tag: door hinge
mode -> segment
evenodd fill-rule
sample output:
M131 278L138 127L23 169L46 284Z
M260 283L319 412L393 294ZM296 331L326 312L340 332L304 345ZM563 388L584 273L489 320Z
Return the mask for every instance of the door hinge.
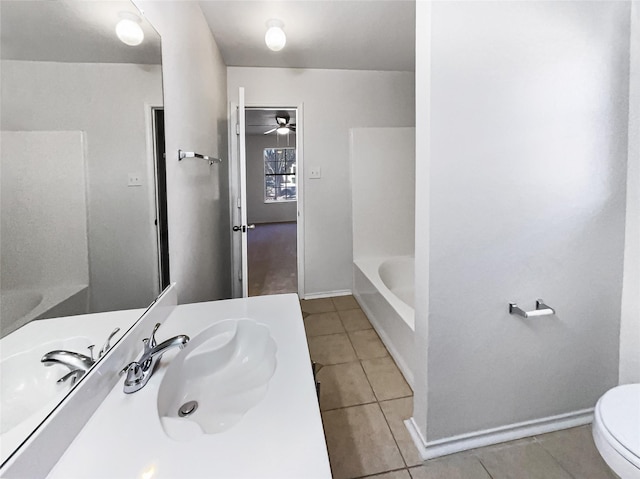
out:
M241 281L242 281L243 277L242 279L242 269L238 270L238 280Z
M236 125L236 135L240 135L240 128L238 122Z
M241 209L241 199L239 196L237 199L237 208L240 209Z

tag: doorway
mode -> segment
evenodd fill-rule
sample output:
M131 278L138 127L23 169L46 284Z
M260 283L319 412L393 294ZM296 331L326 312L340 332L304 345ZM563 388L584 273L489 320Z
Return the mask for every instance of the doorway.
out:
M297 108L246 107L245 113L246 175L247 223L256 226L247 232L248 292L250 296L298 292L298 265L297 248L298 194L299 190L298 171Z
M152 109L153 121L154 151L154 157L156 192L156 218L155 222L157 234L158 248L159 285L162 292L170 283L169 260L169 243L167 212L166 169L165 133L164 120L164 109L155 107Z

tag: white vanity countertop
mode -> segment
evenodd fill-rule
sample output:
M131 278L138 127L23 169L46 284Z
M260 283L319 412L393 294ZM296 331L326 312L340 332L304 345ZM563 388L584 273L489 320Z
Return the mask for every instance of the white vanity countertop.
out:
M160 366L144 388L132 394L123 394L123 380L119 381L50 473L50 478L166 478L305 478L332 478L311 369L307 343L297 295L291 294L218 301L177 306L156 334L158 342L179 334L187 334L192 338L206 328L224 319L250 318L267 325L277 345L277 365L264 399L244 415L238 424L219 434L201 435L187 441L176 441L166 436L158 416L157 394L168 365L177 352L171 350L163 356Z

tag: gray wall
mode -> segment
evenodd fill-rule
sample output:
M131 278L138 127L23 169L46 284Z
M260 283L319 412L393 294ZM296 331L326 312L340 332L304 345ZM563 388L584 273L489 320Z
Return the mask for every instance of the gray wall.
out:
M236 98L239 86L245 87L247 106L271 105L304 106L302 117L297 119L297 125L303 124L303 137L298 138L304 149L304 177L304 254L305 294L330 294L334 292L352 291L352 239L351 192L349 166L349 129L356 127L409 127L414 125L414 72L403 72L270 68L228 67L228 98ZM321 167L322 179L309 179L308 174L311 167Z
M152 157L147 149L147 136L151 127L145 120L151 106L162 105L162 79L159 66L126 64L40 62L4 60L2 64L2 130L51 131L77 130L85 132L89 259L91 302L91 311L104 311L145 307L155 298L158 288L156 245L154 218ZM127 188L128 172L142 175L142 186Z
M162 47L166 134L168 214L171 282L177 282L179 303L189 303L230 297L230 230L228 188L226 67L201 10L196 2L167 2L135 0L162 37ZM206 161L195 159L177 160L178 149L225 158L222 163L210 167Z
M286 137L275 134L262 135L247 135L246 140L247 170L247 215L249 223L291 222L297 220L297 202L264 203L264 171L263 152L264 148L285 147L296 147L296 134L289 134L288 145Z
M418 28L418 46L418 88L430 88L429 96L418 96L416 137L430 137L430 143L418 142L417 162L429 164L418 169L416 184L430 187L428 196L420 195L417 205L416 276L420 287L428 280L428 303L417 301L418 349L429 353L417 366L416 418L420 431L429 441L590 408L606 390L617 384L622 268L623 264L629 75L629 2L433 2L430 19L418 19L418 24L431 23L428 29ZM526 320L507 314L510 300L532 310L537 297L557 309L557 315ZM430 60L430 78L424 73Z

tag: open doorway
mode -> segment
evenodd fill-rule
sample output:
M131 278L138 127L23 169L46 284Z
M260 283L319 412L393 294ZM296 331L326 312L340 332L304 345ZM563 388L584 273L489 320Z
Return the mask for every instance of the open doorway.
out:
M167 206L166 163L164 112L164 108L152 107L153 123L155 180L156 192L156 219L155 221L159 255L158 256L159 280L160 292L170 285L169 258L169 244Z
M249 296L298 292L297 224L298 216L298 145L296 132L297 108L264 108L252 107L245 109L247 223L256 226L248 231L247 242Z

